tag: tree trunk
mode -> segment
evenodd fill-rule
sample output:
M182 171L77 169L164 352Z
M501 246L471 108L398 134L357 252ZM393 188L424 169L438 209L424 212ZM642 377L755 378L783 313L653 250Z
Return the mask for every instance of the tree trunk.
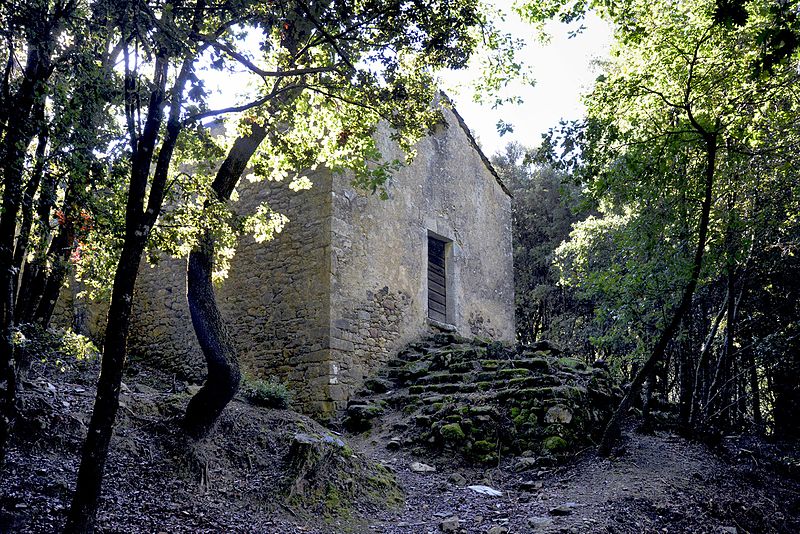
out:
M620 436L622 422L631 404L632 399L636 396L645 380L654 373L657 365L663 357L667 347L677 331L684 315L690 309L693 296L699 280L708 233L712 200L717 148L717 135L713 133L707 133L703 135L706 145L706 167L704 179L704 192L698 231L698 240L693 262L690 278L684 290L679 304L675 310L669 323L660 336L650 356L636 375L629 389L607 425L597 451L604 456L608 456Z
M757 364L752 350L747 350L747 364L749 368L749 373L750 389L754 427L755 433L759 435L763 434L763 420L761 410L760 389Z
M46 253L25 268L30 270L30 276L23 276L23 286L20 290L18 301L20 305L18 312L21 322L35 322L34 318L37 316L37 311L41 303L50 279L54 270L59 269L59 265L70 247L72 240L67 229L60 226L48 247ZM51 265L50 272L45 268L48 261ZM24 293L25 299L21 298Z
M727 309L727 292L726 299L723 303L711 326L711 329L706 337L699 356L695 370L693 393L694 397L692 403L689 421L691 425L695 426L698 422L699 415L705 408L706 403L708 399L708 378L705 372L709 354L719 327ZM702 375L705 375L705 379L701 381Z
M787 352L778 358L771 374L771 385L770 389L774 394L774 400L772 404L772 413L774 424L774 435L777 439L791 441L800 440L800 427L797 423L797 415L800 411L800 389L797 378L800 374L800 352L797 347L797 343L793 343Z
M691 336L682 343L681 349L676 362L678 366L677 372L679 387L679 416L681 427L688 427L691 412L692 402L694 395L694 386L695 382L693 362L691 357L693 345L693 340Z
M196 248L190 253L187 271L187 296L193 326L207 365L207 377L203 386L190 401L182 424L188 435L195 439L202 438L210 432L223 410L237 392L240 381L238 358L235 347L216 303L212 278L215 243L210 230L206 230ZM267 134L263 127L254 125L249 134L236 140L228 156L220 168L212 185L212 189L216 197L215 201L227 202L252 156Z
M127 351L127 337L133 300L134 290L140 260L144 250L146 239L126 239L115 276L105 336L103 355L94 406L82 455L75 492L64 533L81 533L92 532L101 488L102 479L114 422L119 403L119 395L123 369Z
M39 197L36 208L38 224L37 234L38 248L34 252L32 260L26 261L22 270L22 280L19 286L16 301L16 311L20 322L30 322L44 286L44 276L43 272L47 259L50 246L51 229L49 224L51 211L55 203L56 195L56 177L50 173L45 173L40 188Z
M32 320L43 328L48 328L50 321L52 317L62 288L69 272L69 259L71 254L74 249L71 232L66 232L69 244L62 248L58 257L54 259L53 265L50 274L47 279Z
M724 426L732 423L734 418L730 412L732 398L735 394L736 388L736 383L737 367L733 359L733 348L736 318L737 318L737 300L735 297L735 268L731 267L729 271L728 287L729 301L727 313L725 337L723 351L724 371L723 376L727 375L729 378L725 380L720 387L721 393L720 405L722 406L720 414L720 420Z
M140 262L149 234L161 211L172 155L183 127L180 117L183 101L183 91L192 63L192 58L184 59L182 67L171 89L170 114L151 180L150 171L163 120L169 59L163 52L156 56L155 70L144 128L140 137L130 137L134 148L125 217L125 237L122 251L115 275L104 342L101 368L93 411L83 449L76 487L64 532L68 534L92 533L101 492L102 478L117 410L123 370L127 352L127 341L136 280ZM151 186L147 195L148 181Z
M16 277L13 269L16 226L23 195L22 180L27 150L36 132L40 130L34 110L43 105L46 94L42 86L51 74L50 63L57 29L44 12L35 14L41 16L41 20L35 20L32 24L36 29L28 39L28 52L24 74L18 90L8 104L15 114L15 126L5 130L1 147L0 170L3 179L2 212L0 219L0 382L5 382L5 391L0 400L0 464L4 461L6 448L16 416L16 374L14 362L14 347L11 337L15 317L14 302Z
M34 217L34 204L33 199L39 188L44 173L46 153L48 138L47 128L42 117L42 127L39 133L33 172L24 190L21 207L22 213L22 218L14 251L13 260L13 268L14 278L12 282L16 296L18 290L24 261L27 254ZM15 312L17 299L15 296Z
M735 270L731 267L728 274L727 289L726 328L723 349L717 361L713 378L708 391L709 397L706 402L703 412L705 419L719 427L730 421L729 412L731 403L733 383L736 378L732 371L732 359L733 336L739 301L742 294L741 288L738 297L734 294L735 290Z

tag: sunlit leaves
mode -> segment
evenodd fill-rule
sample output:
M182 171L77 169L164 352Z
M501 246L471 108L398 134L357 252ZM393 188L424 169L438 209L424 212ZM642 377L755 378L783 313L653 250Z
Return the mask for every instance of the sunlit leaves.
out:
M257 243L262 243L272 239L276 233L280 233L289 220L286 216L273 211L267 206L262 205L258 207L255 213L244 220L244 230L252 234Z
M745 266L761 240L788 219L764 204L767 199L779 206L786 202L773 192L794 181L786 171L799 142L796 121L798 74L791 65L775 65L770 75L754 75L753 67L763 55L758 36L775 21L764 3L750 1L745 24L721 25L715 18L717 3L710 1L646 2L634 0L609 4L625 10L605 13L618 24L616 43L593 90L586 98L588 117L583 121L565 125L553 132L543 150L582 183L588 196L599 202L600 214L575 225L569 241L560 246L556 258L564 282L598 304L595 319L603 333L594 338L595 346L607 351L642 351L663 326L665 316L689 278L692 248L697 239L698 207L708 159L709 139L716 139L714 192L700 288L724 277L729 265ZM636 32L621 22L635 21Z

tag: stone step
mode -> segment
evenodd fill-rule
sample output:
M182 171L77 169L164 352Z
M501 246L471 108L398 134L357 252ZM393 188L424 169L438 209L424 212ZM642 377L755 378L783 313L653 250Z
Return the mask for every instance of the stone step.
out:
M480 372L475 374L474 379L475 382L493 382L498 379L497 371L486 371Z
M440 384L418 385L409 387L409 393L413 394L430 393L445 394L443 395L458 393L468 393L477 391L477 387L475 383L459 384L444 383Z
M463 381L466 375L453 374L448 372L440 372L434 373L418 378L415 382L415 385L437 384L448 383L458 383Z
M511 367L499 369L496 373L496 377L500 379L507 379L509 380L513 378L525 377L530 375L531 371L525 368L520 368Z
M402 351L397 354L396 359L407 363L408 362L415 361L424 358L424 354L419 351L406 349Z
M502 382L513 378L530 376L531 371L525 368L505 368L489 371L484 371L474 374L474 382L492 382L497 381Z
M481 368L480 364L474 361L469 361L465 362L460 362L449 365L448 368L452 373L467 373L478 370Z
M517 359L507 362L517 368L524 368L532 371L545 373L550 371L550 362L545 358L535 357L537 358L525 358Z
M390 380L392 380L396 383L400 384L408 382L412 382L417 379L428 375L430 371L430 362L423 360L418 360L411 362L403 362L403 367L396 367L389 369L387 374Z
M358 396L352 398L347 401L347 409L353 406L373 404L373 400L367 397Z
M513 379L509 380L505 379L494 379L496 380L480 381L474 382L477 391L486 392L492 392L502 390L509 386L510 382L518 379Z
M554 377L546 375L536 375L532 376L511 378L504 386L511 386L524 389L538 387L555 386L560 384L560 381Z
M472 346L464 348L457 348L449 347L435 350L430 353L432 360L449 365L478 361L485 357L485 351L477 350Z
M498 369L503 362L499 360L488 359L479 360L481 365L484 370L489 371Z

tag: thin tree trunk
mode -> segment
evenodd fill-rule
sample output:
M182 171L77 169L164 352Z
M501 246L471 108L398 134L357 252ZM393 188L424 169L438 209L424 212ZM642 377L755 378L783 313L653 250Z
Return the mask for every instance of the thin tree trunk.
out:
M206 230L196 248L190 253L187 271L187 295L192 322L197 338L206 361L208 374L205 383L190 401L183 422L186 433L195 439L203 438L213 427L222 412L238 390L240 379L238 357L232 340L216 303L212 279L215 242L210 231ZM267 134L263 127L254 125L249 134L236 140L228 156L220 168L212 185L212 189L218 202L228 201L250 159Z
M186 59L171 90L170 115L164 138L159 151L149 193L146 195L149 175L163 118L169 62L166 55L157 55L155 72L144 130L140 138L130 138L135 149L131 166L131 174L126 211L124 244L115 275L105 336L102 362L93 411L83 449L76 487L64 532L68 534L92 533L101 492L102 479L117 410L123 369L127 353L127 341L136 280L140 261L150 232L158 217L163 203L165 187L173 152L182 128L180 117L182 107L184 86L192 63L191 59Z
M55 23L48 20L48 13L44 10L35 14L42 17L31 24L36 28L28 41L28 52L24 74L18 90L9 105L16 115L17 124L4 132L0 164L3 179L2 212L0 219L0 382L5 382L5 391L0 401L0 464L4 461L6 448L16 416L16 395L17 385L14 361L14 346L11 338L15 317L14 301L16 276L13 270L15 238L18 214L21 207L23 193L22 180L27 150L36 132L40 129L33 111L44 104L45 92L42 86L51 74L50 64L56 33Z
M747 355L748 359L747 364L750 370L749 376L753 419L756 434L761 435L763 432L763 420L761 410L760 389L757 364L752 350L748 350Z
M722 387L724 393L721 402L729 408L724 409L720 415L720 419L724 425L733 423L735 418L735 414L731 414L730 406L732 398L735 394L738 381L735 377L738 375L738 367L733 359L733 347L737 314L736 299L732 293L735 291L735 269L733 269L729 275L729 286L728 290L733 298L728 299L734 301L732 306L730 303L727 314L726 332L724 344L724 360L725 372L732 378L724 383Z
M691 341L685 343L677 360L678 367L679 386L680 390L679 395L679 415L681 426L687 426L690 418L692 402L694 391L693 387L695 382L694 373L694 369L691 358Z
M39 188L44 172L48 138L47 128L42 117L42 127L39 133L33 172L24 190L22 202L22 218L14 251L13 262L13 268L14 277L13 284L15 295L18 290L24 261L27 254L33 222L34 203L33 199ZM17 299L15 297L15 309Z
M26 300L19 299L21 306L18 312L22 322L36 323L46 328L55 306L62 285L68 270L67 261L74 247L75 229L75 216L76 190L80 185L72 181L67 188L61 208L62 217L59 221L58 230L47 248L46 253L34 260L31 278L27 281ZM44 205L39 207L40 211L49 213L50 206ZM50 270L45 269L49 262Z
M693 296L699 280L708 233L711 207L712 201L717 149L717 135L713 133L704 133L703 137L706 145L706 167L704 181L704 192L698 231L698 240L693 262L690 278L684 290L678 306L675 310L669 323L660 336L649 358L638 372L625 396L611 418L605 430L598 449L599 454L607 457L620 436L622 422L630 406L632 400L638 393L643 383L654 371L656 366L663 357L669 343L677 332L683 317L690 308Z
M120 387L127 350L127 339L135 285L140 260L143 253L146 240L128 237L123 249L115 276L104 342L104 348L93 411L83 449L76 487L64 533L93 533L104 470L114 422L119 404Z
M30 269L30 278L23 277L23 287L18 298L20 305L18 312L21 322L33 322L38 308L45 293L47 285L53 270L58 268L58 264L65 255L65 250L69 250L71 243L70 233L64 226L59 228L49 245L45 254L40 258L35 259L33 263L25 267ZM51 265L50 272L45 268L48 261ZM25 299L21 298L24 291Z
M725 338L722 351L715 367L714 377L708 390L709 396L706 401L703 413L706 418L709 413L716 413L720 421L725 422L729 417L730 393L732 377L730 380L732 364L731 358L733 341L733 336L739 301L742 295L741 288L738 297L734 295L735 287L735 274L732 267L729 271L727 287L727 303L726 314L727 320ZM727 408L712 409L713 405Z
M33 322L39 325L43 328L47 329L54 312L62 288L69 272L69 259L74 249L74 232L65 231L67 244L60 252L58 257L54 260L52 268L45 284L35 312L33 316Z
M719 327L727 309L727 292L725 299L717 315L712 323L711 328L701 348L701 352L696 365L694 378L693 397L689 421L692 426L696 425L699 414L705 407L708 389L707 378L701 383L701 377L704 373L711 347Z
M44 173L36 209L38 223L37 236L38 246L34 253L31 261L26 261L22 270L22 280L19 286L16 301L16 311L20 322L30 322L44 286L44 276L43 271L45 267L50 247L51 229L49 224L51 211L54 205L56 197L56 177L50 173Z

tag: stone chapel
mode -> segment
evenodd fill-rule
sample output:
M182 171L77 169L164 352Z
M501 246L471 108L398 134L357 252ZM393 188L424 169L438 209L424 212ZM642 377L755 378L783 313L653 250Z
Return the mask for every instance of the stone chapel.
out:
M237 347L243 372L258 378L277 377L294 391L298 407L311 414L329 415L345 407L349 397L402 347L434 330L453 330L463 335L513 342L514 332L511 196L457 113L445 109L443 122L417 146L417 155L412 164L397 171L388 187L389 200L352 188L349 177L323 169L307 174L314 186L308 191L292 192L285 183L264 182L252 184L243 179L234 209L247 214L264 201L290 220L273 241L258 244L251 236L241 239L226 280L217 288L217 300ZM131 355L146 358L189 378L201 380L206 366L193 332L185 295L185 260L164 259L155 267L143 266L139 278L129 345ZM386 131L379 133L379 144L386 158L403 158Z

